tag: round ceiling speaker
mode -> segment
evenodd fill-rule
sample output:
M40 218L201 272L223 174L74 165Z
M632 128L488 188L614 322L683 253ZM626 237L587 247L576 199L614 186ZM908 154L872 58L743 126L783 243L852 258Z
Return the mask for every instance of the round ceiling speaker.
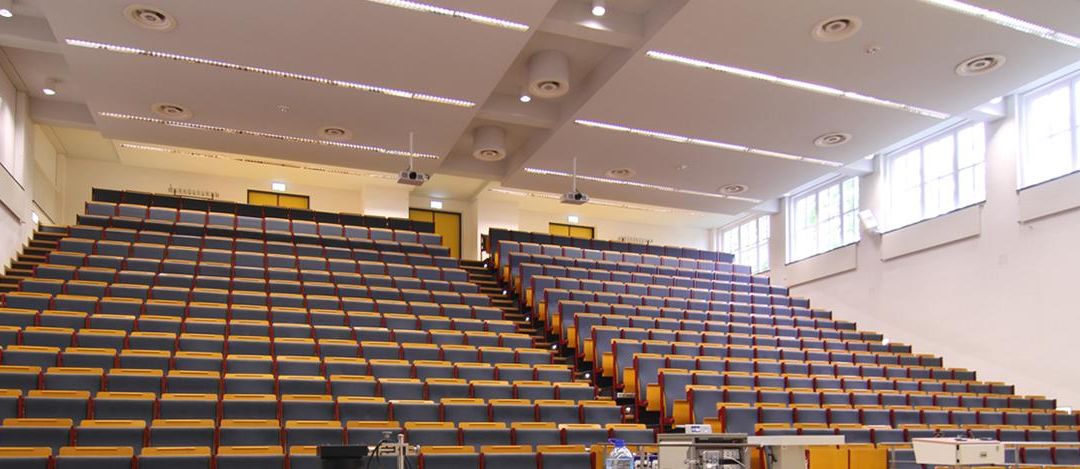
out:
M825 20L817 24L812 31L812 35L814 39L825 42L833 42L846 39L852 36L861 29L862 23L860 18L853 16L837 16Z
M502 127L494 126L481 126L474 129L473 134L473 156L478 160L491 162L502 160L507 156L505 144L505 131Z
M826 148L842 145L851 140L852 136L846 133L835 132L825 134L818 137L813 142L815 146Z
M631 178L637 174L633 169L627 168L616 168L607 171L606 174L607 177L617 179L627 179Z
M348 130L340 127L332 126L319 128L318 135L322 138L332 140L346 140L352 138L352 133Z
M529 94L538 98L549 99L564 96L570 89L569 60L566 55L559 51L553 50L544 50L536 53L529 59L528 70L529 80L528 84Z
M742 184L730 184L722 186L718 189L721 194L730 195L739 194L747 191L750 188L746 185Z
M151 106L152 112L168 119L175 120L181 120L191 118L191 112L182 106L170 103L156 103Z
M124 15L127 20L136 25L143 28L162 32L171 30L175 28L177 23L174 17L168 13L158 8L144 5L134 4L124 8Z
M963 76L974 76L989 73L999 68L1004 64L1006 60L1005 56L998 54L986 54L970 58L960 63L955 70L956 74Z

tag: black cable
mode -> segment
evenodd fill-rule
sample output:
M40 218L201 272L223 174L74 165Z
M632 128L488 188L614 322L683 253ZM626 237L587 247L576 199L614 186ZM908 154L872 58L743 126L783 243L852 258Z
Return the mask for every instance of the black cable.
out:
M368 456L367 461L365 465L365 469L369 469L373 459L379 459L379 451L383 444L386 440L385 439L379 442L378 442L373 451L374 455L370 454Z

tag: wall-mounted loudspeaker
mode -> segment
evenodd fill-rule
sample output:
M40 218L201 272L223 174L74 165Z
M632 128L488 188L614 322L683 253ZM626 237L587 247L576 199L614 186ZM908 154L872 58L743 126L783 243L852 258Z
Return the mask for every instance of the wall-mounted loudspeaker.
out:
M869 232L877 234L881 234L879 223L876 217L872 211L868 209L859 212L859 216L864 229Z

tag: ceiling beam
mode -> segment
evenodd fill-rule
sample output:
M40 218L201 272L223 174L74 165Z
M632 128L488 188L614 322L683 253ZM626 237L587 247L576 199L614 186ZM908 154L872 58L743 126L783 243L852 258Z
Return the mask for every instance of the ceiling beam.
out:
M92 130L96 130L97 126L89 109L85 104L35 98L30 98L30 116L32 120L40 124L61 126Z
M0 46L31 50L41 52L60 54L61 49L55 38L47 21L41 17L17 16L4 20L3 26L0 30Z

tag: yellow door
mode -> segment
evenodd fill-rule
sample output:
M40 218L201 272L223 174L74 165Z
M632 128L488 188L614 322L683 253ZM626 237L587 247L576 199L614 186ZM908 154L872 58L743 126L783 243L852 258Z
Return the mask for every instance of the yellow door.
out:
M582 226L569 226L569 236L575 238L594 239L594 228L590 227Z
M309 199L307 196L303 196L286 194L279 194L278 199L278 206L288 208L309 209Z
M421 209L410 209L410 220L433 223L435 233L440 235L442 239L442 245L449 248L451 257L460 258L461 248L461 214L457 213L436 211Z
M310 209L310 197L305 195L287 194L252 190L248 190L248 203L256 205L273 206L287 208Z
M277 195L276 194L258 191L249 191L248 196L248 203L250 204L268 206L276 206L278 201Z
M570 225L559 223L549 223L549 234L554 235L588 239L593 239L595 232L593 227L574 225Z

